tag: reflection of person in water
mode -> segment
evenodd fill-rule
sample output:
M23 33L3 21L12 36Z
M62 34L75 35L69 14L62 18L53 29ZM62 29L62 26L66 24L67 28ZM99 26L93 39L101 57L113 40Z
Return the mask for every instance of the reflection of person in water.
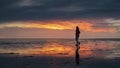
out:
M80 61L79 56L79 49L78 44L76 44L76 48L75 55L75 59L76 65L79 65L79 59Z
M76 30L75 37L76 43L79 44L79 40L78 42L79 38L80 31L78 26L76 26Z

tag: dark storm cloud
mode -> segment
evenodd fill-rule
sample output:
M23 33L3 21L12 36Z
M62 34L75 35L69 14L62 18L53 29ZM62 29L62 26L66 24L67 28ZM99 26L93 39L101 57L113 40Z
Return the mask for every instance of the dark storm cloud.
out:
M102 17L118 18L119 20L120 16L120 0L0 0L0 22L18 21L31 20L41 20L58 19L66 19L64 20L68 19L91 18L104 18Z

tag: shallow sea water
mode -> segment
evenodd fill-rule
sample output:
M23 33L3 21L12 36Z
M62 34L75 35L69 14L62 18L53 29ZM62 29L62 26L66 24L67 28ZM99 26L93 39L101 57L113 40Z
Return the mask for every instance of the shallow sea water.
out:
M22 56L50 56L65 57L65 56L68 57L74 57L76 48L75 44L75 40L73 39L0 39L0 54L6 54ZM80 46L80 50L79 48L78 52L80 56L80 58L88 58L92 57L97 58L108 59L120 57L120 39L81 39L83 40L79 40L81 44L78 46Z

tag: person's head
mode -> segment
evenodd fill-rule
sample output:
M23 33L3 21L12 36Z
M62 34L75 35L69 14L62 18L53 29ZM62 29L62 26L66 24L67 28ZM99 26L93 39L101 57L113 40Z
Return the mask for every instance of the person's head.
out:
M77 27L76 25L76 29L79 29L78 25Z

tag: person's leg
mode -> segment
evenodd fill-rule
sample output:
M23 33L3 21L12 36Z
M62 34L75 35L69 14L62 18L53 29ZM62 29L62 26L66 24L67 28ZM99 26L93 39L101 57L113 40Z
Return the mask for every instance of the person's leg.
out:
M77 45L79 42L78 41L79 37L77 35L76 37L76 41Z
M79 35L77 41L78 45L80 45L79 39Z

